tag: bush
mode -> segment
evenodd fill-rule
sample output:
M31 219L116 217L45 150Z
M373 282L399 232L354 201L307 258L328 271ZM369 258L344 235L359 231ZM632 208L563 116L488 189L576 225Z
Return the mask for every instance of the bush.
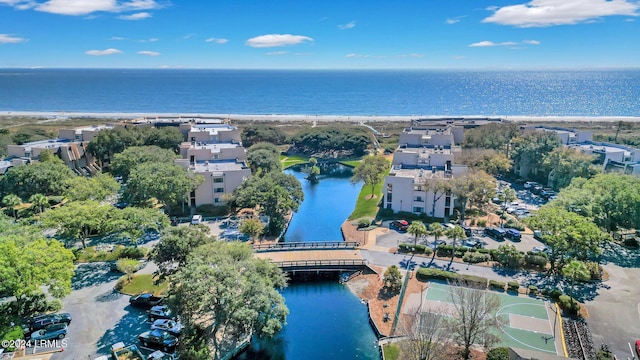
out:
M387 219L392 218L394 214L393 209L385 208L379 210L378 215L377 217L381 219Z
M476 222L476 219L471 219L470 224L470 226L475 226Z
M526 264L543 268L547 265L548 260L547 260L546 256L542 256L535 254L526 254L524 258Z
M460 279L462 281L468 285L474 287L486 288L487 284L487 278L479 276L473 275L462 275Z
M551 289L553 290L548 290L546 295L547 295L551 298L555 300L559 298L562 294L562 291L558 289Z
M480 227L486 227L487 224L487 220L485 219L478 219L477 221L477 225Z
M537 294L538 290L537 286L531 285L528 287L529 293L529 294L533 295Z
M366 217L365 217L357 220L357 227L358 229L370 227L373 221L373 219Z
M558 303L559 307L565 311L566 311L572 315L574 315L578 314L579 308L579 303L574 299L567 295L560 295L558 298Z
M508 290L517 291L519 290L520 286L520 284L518 282L514 281L509 281L507 284Z
M426 281L432 279L450 281L454 280L458 280L460 276L456 273L446 271L442 270L425 268L419 268L416 277L420 280Z
M464 262L473 263L477 263L486 262L491 260L491 256L490 254L486 254L473 252L468 252L463 256L463 260Z
M197 213L207 217L224 216L229 214L231 209L226 205L219 206L215 206L210 204L204 204L197 207L196 210Z
M509 219L504 225L503 227L506 228L512 228L520 231L524 231L525 229L524 225L523 225L519 222L518 221L513 219Z
M127 285L128 281L126 276L121 276L123 277L119 278L115 286L114 285L115 290L120 291L124 288L125 285Z
M398 250L402 252L409 252L413 248L413 244L404 243L400 243L398 247Z
M8 329L8 330L0 339L3 343L4 341L5 340L20 340L25 338L24 333L21 327L19 326L15 326L12 328ZM15 351L15 348L7 348L5 349L9 352Z
M494 280L489 280L489 287L503 291L504 291L505 285L505 283L500 281Z
M119 251L118 256L119 259L123 258L140 259L145 257L146 255L146 249L141 247L125 247Z
M494 348L492 349L487 353L486 360L509 360L509 353L508 348L504 347L499 347L501 348Z
M590 261L585 263L586 266L589 271L591 280L601 280L602 278L602 269L601 269L599 264L595 262Z

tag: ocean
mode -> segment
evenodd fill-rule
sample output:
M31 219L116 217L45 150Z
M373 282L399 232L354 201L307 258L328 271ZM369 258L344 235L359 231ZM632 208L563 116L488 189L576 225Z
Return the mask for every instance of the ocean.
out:
M437 71L275 70L87 69L0 69L0 111L143 113L336 115L391 116L447 115L454 116L640 116L640 70L580 71Z

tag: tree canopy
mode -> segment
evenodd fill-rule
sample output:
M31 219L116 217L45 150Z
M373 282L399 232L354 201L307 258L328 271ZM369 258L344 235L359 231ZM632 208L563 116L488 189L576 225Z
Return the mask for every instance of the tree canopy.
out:
M185 227L171 227L164 230L161 234L160 241L152 250L150 257L158 266L160 275L164 277L169 275L176 271L179 266L184 266L191 251L202 245L209 243L215 240L209 233L209 228L203 225L196 225Z
M640 229L640 179L633 176L613 173L599 174L588 180L581 178L575 178L568 187L562 190L554 204L568 210L585 216L607 231L613 231L619 228L632 229Z
M354 170L351 180L354 183L362 180L366 185L371 187L371 196L374 196L375 185L381 182L389 170L390 166L390 161L382 156L367 156L362 161Z
M545 172L549 180L548 184L557 191L569 185L573 178L579 177L589 179L601 171L593 164L595 156L581 153L572 148L559 147L550 152L544 159L542 163Z
M543 163L546 156L561 145L560 140L554 132L546 132L532 131L513 139L511 143L513 150L511 157L515 164L518 164L521 169L528 169L528 173L520 174L523 176L530 176L543 182L547 181L547 175L544 171Z
M243 128L241 135L242 142L245 147L249 147L257 143L262 142L267 142L275 144L283 144L287 136L278 127L266 125L258 124L251 124Z
M70 168L60 162L52 161L46 161L44 162L37 162L24 166L13 167L6 172L0 179L0 193L3 196L10 194L14 194L18 196L22 199L27 199L32 195L39 193L48 196L61 196L68 186L67 180L76 176Z
M172 149L164 149L154 145L155 146L133 146L126 149L121 152L114 155L110 167L111 174L115 176L122 176L123 180L126 182L132 170L137 166L144 163L154 162L159 163L173 163L174 159L176 159L176 155Z
M104 201L110 196L114 196L120 188L120 184L109 174L98 174L92 177L85 177L77 176L67 179L66 183L67 187L64 192L65 197L73 201L82 201L87 200Z
M467 205L470 203L476 206L481 207L485 206L495 195L496 179L481 170L476 171L470 170L467 173L459 177L453 178L450 182L450 190L456 197L461 209L461 220L464 222Z
M158 129L151 127L137 127L117 127L113 129L106 129L99 132L94 139L91 140L87 148L90 153L102 161L104 161L132 146L147 146L154 145L177 153L180 145L184 140L183 136L177 128L167 127Z
M127 186L123 192L123 197L128 203L144 205L152 198L156 199L170 210L174 206L182 204L186 201L188 194L199 186L203 180L202 176L196 174L181 166L170 163L166 163L148 162L135 167L130 176L127 182Z
M491 123L474 128L465 130L463 147L468 148L474 148L491 149L499 151L506 151L506 145L514 138L520 134L520 131L517 124L513 123Z
M202 338L206 339L210 355L214 359L220 359L228 350L233 348L247 336L255 335L269 337L281 330L284 325L288 311L282 296L277 290L286 286L286 280L280 269L267 260L255 258L248 244L236 242L214 242L195 249L184 266L180 267L171 278L170 296L175 307L183 322L189 327L197 329Z
M337 127L315 127L302 130L289 138L287 142L292 144L291 152L306 154L320 154L333 151L337 151L358 156L363 155L372 142L371 137L365 127L354 127L345 128Z
M460 157L455 158L461 163L477 170L481 170L491 175L506 174L511 170L512 165L512 161L508 158L504 152L495 150L478 148L468 149L464 148Z

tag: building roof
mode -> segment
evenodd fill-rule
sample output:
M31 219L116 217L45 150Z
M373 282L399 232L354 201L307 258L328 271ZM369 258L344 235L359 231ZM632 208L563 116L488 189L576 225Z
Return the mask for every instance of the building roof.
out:
M115 125L109 124L102 124L100 125L96 125L86 126L74 128L75 132L75 134L81 134L85 131L98 131L108 129L113 129Z
M397 165L393 165L389 175L391 176L407 178L413 178L417 180L424 179L424 180L431 179L443 179L449 177L445 171L444 167L436 167L430 166L426 167L410 166Z
M241 145L236 143L197 143L193 144L190 142L183 142L181 147L186 147L192 149L207 149L213 152L218 152L222 149L229 149L241 147Z
M236 171L245 169L249 169L244 161L228 160L217 160L215 161L197 161L193 166L192 164L189 168L197 173L220 173L220 175L227 171Z
M235 131L239 129L235 126L224 124L197 124L191 127L191 132L207 132L214 135L221 131Z
M61 146L68 145L75 142L69 139L56 138L58 139L52 139L36 141L22 144L23 145L17 145L25 148L26 149L31 149L35 148L42 149L56 149Z

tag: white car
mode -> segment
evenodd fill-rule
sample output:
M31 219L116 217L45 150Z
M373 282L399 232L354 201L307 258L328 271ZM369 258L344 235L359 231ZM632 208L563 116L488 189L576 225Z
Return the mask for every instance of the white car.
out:
M548 249L546 246L537 246L532 249L533 254L534 253L539 253L543 252L545 253L549 250Z
M175 336L179 336L184 326L179 322L173 320L165 319L159 319L154 321L150 328L153 330L162 330L166 331Z
M203 219L202 215L200 215L196 214L195 216L194 214L191 220L191 224L194 225L200 224L203 220Z

